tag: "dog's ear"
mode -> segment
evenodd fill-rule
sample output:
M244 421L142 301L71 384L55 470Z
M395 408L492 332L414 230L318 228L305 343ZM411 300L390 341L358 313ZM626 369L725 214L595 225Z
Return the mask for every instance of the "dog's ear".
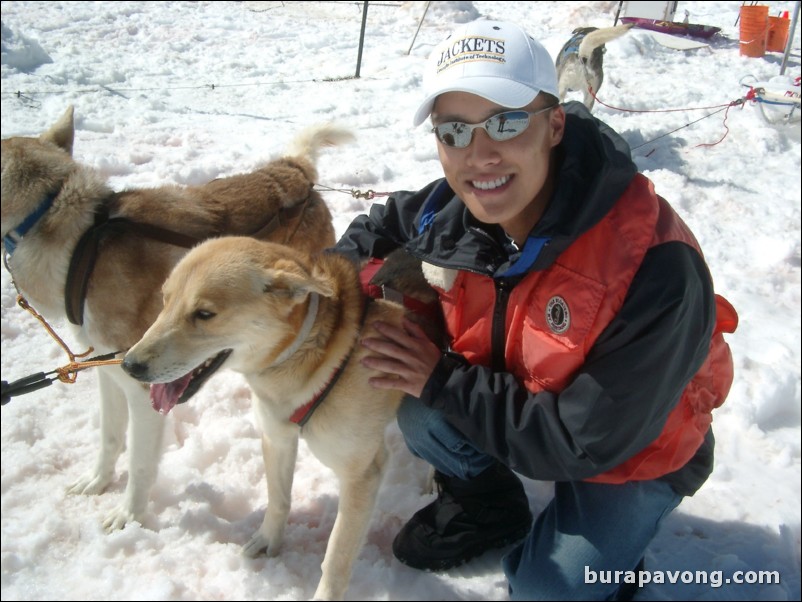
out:
M287 295L292 299L300 301L312 292L328 297L333 296L334 291L323 274L310 274L298 264L289 260L278 260L273 267L264 270L263 292L280 292Z
M40 139L53 143L67 152L72 155L74 140L74 107L70 105L62 116L48 131L41 135Z

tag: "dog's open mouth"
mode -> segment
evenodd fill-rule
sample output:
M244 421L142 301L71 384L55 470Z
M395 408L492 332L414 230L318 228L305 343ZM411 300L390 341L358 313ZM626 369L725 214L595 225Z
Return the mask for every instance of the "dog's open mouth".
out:
M213 374L219 369L233 351L228 349L209 359L186 375L172 382L151 385L150 394L152 407L157 411L165 415L177 404L185 403L197 392L208 379Z

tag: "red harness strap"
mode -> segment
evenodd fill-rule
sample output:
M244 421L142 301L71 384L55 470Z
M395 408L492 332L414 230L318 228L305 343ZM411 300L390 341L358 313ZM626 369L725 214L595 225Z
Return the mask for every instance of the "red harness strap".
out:
M312 400L296 409L294 413L290 416L290 421L303 427L310 418L312 414L327 396L333 388L343 371L349 360L353 347L341 365L336 369L323 389L314 396Z
M371 298L379 299L384 297L382 287L371 283L371 281L382 266L384 262L382 259L370 258L359 274L362 292Z
M382 285L373 284L371 281L384 263L383 259L370 258L360 273L360 280L363 292L370 298L379 299L385 299L402 305L406 308L414 313L434 320L438 314L439 306L438 302L427 303L398 291Z

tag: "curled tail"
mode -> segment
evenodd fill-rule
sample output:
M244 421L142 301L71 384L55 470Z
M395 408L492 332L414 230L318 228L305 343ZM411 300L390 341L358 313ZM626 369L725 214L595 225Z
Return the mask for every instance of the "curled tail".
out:
M305 129L291 142L286 154L288 156L304 158L316 165L321 148L337 146L354 140L355 136L350 130L328 123L311 126Z
M355 136L350 130L328 123L311 126L301 131L289 145L282 160L291 164L301 170L310 184L316 184L318 176L316 166L321 148L336 146L354 140Z
M598 29L587 34L582 40L579 46L578 52L580 57L588 59L595 49L627 33L635 24L629 23L607 28Z

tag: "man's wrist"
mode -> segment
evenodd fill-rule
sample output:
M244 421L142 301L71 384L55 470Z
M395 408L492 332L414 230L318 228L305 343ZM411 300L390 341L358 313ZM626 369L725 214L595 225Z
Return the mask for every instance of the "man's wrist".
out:
M456 369L466 365L466 360L460 355L446 350L441 356L432 373L423 388L420 399L423 403L429 407L437 407L438 401L441 400L441 393L444 388Z

